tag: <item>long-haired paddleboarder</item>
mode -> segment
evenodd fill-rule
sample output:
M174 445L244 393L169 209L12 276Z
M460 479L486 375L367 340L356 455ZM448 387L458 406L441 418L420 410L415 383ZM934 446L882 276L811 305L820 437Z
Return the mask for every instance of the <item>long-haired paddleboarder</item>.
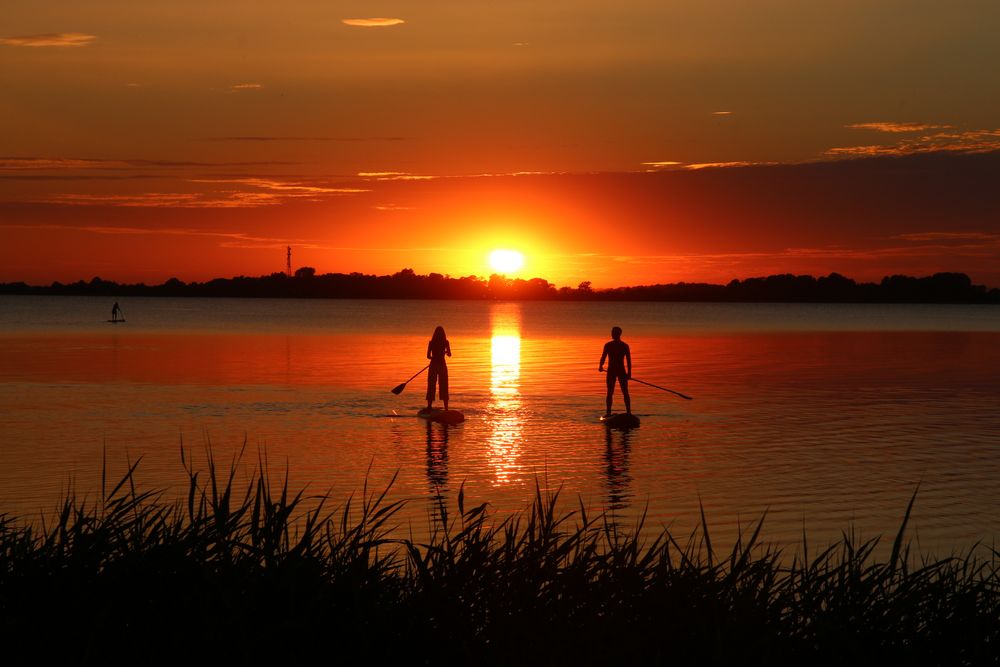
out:
M428 344L426 357L430 360L428 379L428 387L426 396L428 412L430 410L435 399L435 390L439 387L439 394L444 404L444 409L448 410L449 397L448 388L448 371L445 356L452 356L450 345L442 326L437 326Z

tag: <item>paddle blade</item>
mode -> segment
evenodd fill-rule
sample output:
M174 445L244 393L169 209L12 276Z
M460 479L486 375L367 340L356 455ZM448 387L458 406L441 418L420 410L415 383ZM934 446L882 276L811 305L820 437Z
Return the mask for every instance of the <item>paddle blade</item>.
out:
M407 383L405 382L398 385L392 389L391 390L392 393L397 395L402 393L402 392L405 388Z

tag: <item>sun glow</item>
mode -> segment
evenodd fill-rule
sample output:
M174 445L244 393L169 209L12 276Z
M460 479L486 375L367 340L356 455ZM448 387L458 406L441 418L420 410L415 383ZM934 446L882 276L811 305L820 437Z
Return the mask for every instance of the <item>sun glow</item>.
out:
M514 273L521 269L524 264L524 258L523 254L515 250L503 249L498 249L491 252L489 256L489 264L492 269L500 273L507 274Z

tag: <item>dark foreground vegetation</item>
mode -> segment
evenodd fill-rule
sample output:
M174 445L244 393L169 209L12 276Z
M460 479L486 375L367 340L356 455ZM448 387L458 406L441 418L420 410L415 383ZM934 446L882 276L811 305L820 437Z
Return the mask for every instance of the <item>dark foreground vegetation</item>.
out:
M884 303L1000 303L1000 289L976 285L964 273L938 273L928 277L887 276L878 283L860 283L836 273L821 277L786 274L732 281L725 285L698 283L679 283L597 289L586 281L574 288L556 286L541 278L511 279L495 274L487 278L472 276L456 278L435 273L420 275L409 269L385 276L331 273L318 276L311 267L301 267L291 277L282 272L258 277L219 278L206 282L184 282L174 277L161 285L121 284L96 277L88 282L34 286L23 283L0 283L0 294L99 295L114 298L126 296L416 299L500 299L517 300L739 302L861 302Z
M912 555L904 539L909 507L886 559L876 558L876 541L860 542L845 534L842 542L819 550L803 543L804 556L789 557L759 541L759 522L727 554L714 551L707 526L681 543L667 532L648 542L598 516L557 510L556 498L538 493L531 507L516 517L494 523L484 505L467 506L460 492L456 509L425 543L392 537L399 502L369 491L329 512L321 500L289 494L287 482L273 487L266 474L253 473L245 492L237 491L235 467L221 474L209 462L206 479L189 468L188 498L175 504L134 487L134 468L96 503L69 497L48 521L29 524L5 517L0 524L0 631L7 656L33 654L54 664L336 664L601 665L618 664L745 665L992 664L1000 654L1000 598L996 551L981 560L968 556L926 561Z

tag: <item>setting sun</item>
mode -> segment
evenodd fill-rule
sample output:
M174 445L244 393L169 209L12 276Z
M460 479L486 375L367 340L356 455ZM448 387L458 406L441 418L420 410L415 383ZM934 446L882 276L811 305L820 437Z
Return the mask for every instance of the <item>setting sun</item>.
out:
M524 255L516 250L498 249L490 253L489 258L489 264L492 269L500 273L513 273L521 269L524 263Z

